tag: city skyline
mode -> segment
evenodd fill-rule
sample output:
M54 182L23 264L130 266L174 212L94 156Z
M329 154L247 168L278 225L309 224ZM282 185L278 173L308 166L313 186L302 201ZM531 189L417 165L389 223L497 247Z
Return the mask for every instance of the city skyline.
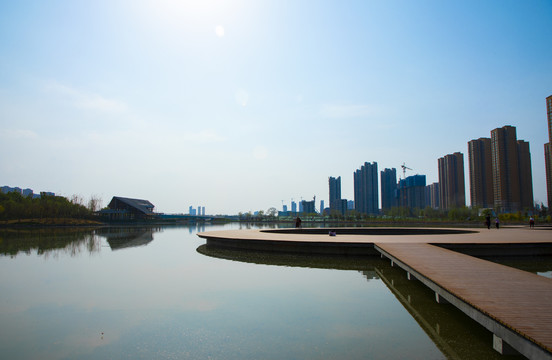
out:
M438 157L456 152L468 154L467 141L488 136L489 130L508 125L517 127L517 137L530 143L534 201L547 203L544 144L549 142L545 99L552 94L552 49L544 45L552 36L552 3L546 1L524 2L506 1L446 3L435 1L354 1L343 4L329 2L251 1L102 0L88 3L57 0L47 3L37 1L3 2L0 8L0 151L5 154L0 165L0 184L48 190L64 196L101 197L104 207L113 195L151 200L160 213L185 213L190 204L203 204L212 215L264 210L304 199L328 200L328 175L341 176L343 199L354 199L353 172L366 161L376 161L380 169L410 167L407 175L426 174L428 184L438 181ZM468 161L464 161L465 184L469 184Z

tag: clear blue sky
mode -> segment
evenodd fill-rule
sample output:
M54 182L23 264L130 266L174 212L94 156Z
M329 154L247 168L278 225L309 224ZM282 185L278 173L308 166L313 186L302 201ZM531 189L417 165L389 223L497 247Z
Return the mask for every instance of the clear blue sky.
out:
M342 197L353 199L353 172L366 161L377 161L379 169L407 164L415 173L427 175L428 183L438 181L437 158L457 151L464 152L468 189L467 141L489 136L492 129L506 125L516 126L518 137L530 142L535 200L546 202L543 144L548 141L545 98L552 94L552 2L548 0L520 1L221 1L131 0L87 1L0 1L0 185L18 186L67 195L100 196L105 206L114 195L148 199L162 212L188 212L188 206L205 205L207 213L235 213L278 207L295 199L325 199L327 205L329 176L342 176Z

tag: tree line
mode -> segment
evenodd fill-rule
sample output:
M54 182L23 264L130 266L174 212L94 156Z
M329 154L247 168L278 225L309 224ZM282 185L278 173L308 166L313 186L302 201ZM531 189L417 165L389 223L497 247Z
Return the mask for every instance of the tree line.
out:
M428 207L421 209L405 207L393 207L384 211L379 214L366 214L353 210L349 210L344 214L336 210L332 210L328 213L321 214L317 213L294 213L279 219L278 212L275 208L271 208L266 211L260 210L254 213L250 212L243 213L239 212L239 220L249 222L277 221L281 220L288 221L291 217L298 216L315 221L332 221L363 222L388 222L399 221L434 222L471 222L475 223L484 221L486 216L497 217L502 221L521 223L527 221L532 216L536 221L550 223L552 219L547 207L542 204L540 206L536 206L534 210L527 209L512 213L499 213L498 210L488 209L480 209L476 207L459 207L445 210Z
M60 196L41 194L41 196L36 198L29 196L25 196L16 192L10 192L8 193L0 193L0 220L34 219L53 218L63 218L86 219L91 218L94 211L98 210L99 206L99 199L92 197L86 207L81 197L75 195L70 199Z

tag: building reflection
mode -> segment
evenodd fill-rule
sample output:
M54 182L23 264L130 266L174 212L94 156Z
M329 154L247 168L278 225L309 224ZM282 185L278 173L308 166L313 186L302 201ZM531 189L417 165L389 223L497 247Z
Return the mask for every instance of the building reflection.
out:
M104 228L99 230L97 234L104 237L112 250L117 250L135 247L146 246L154 240L153 234L156 232L161 231L161 228L149 227L114 227L112 228Z

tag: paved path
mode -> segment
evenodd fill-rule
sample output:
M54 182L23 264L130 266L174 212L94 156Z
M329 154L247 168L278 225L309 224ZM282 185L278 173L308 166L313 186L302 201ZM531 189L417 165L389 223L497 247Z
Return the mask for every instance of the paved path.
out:
M321 234L314 234L308 233L309 229L304 229L306 233L289 233L284 229L280 229L276 232L269 232L261 230L226 230L198 233L199 237L206 238L237 240L260 240L290 242L353 243L471 243L503 244L508 243L552 243L552 230L538 229L533 230L523 227L515 228L489 229L455 229L460 231L469 230L475 231L472 233L421 235L346 235L340 234L341 229L337 228L337 236L331 238L327 233ZM396 228L376 228L378 230L392 229ZM435 227L429 230L440 230ZM293 228L288 231L295 231Z

